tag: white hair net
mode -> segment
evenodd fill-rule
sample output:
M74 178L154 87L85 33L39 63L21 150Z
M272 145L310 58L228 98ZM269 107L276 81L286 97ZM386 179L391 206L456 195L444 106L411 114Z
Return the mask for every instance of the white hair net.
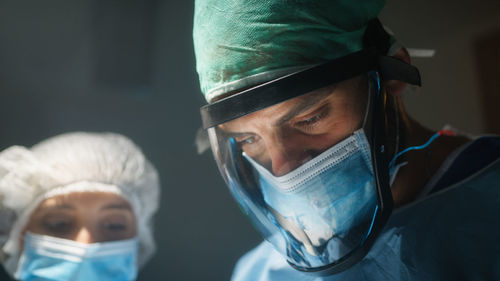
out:
M64 134L50 138L28 149L20 146L13 146L0 152L0 256L6 270L11 274L15 271L19 257L19 244L21 233L30 218L31 214L42 201L53 196L73 192L111 192L122 196L129 201L132 206L136 219L139 244L139 266L144 265L154 252L155 246L152 231L152 218L159 205L159 180L156 170L134 143L122 135L111 133L93 133L77 132Z

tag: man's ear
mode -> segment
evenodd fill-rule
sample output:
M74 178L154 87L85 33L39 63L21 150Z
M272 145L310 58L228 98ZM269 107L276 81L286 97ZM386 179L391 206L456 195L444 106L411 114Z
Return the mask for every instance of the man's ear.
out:
M390 95L397 97L401 95L407 84L407 83L401 81L395 80L387 80L389 81L384 81L383 84ZM396 58L409 64L411 64L410 57L408 51L403 47L399 50L393 55L392 56Z

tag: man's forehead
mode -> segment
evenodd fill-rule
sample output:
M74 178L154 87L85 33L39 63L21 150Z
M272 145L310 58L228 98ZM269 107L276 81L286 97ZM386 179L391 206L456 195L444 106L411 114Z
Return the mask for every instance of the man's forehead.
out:
M239 132L246 127L250 126L256 122L264 122L268 124L271 123L274 125L285 122L309 109L329 97L334 92L336 87L334 84L305 94L301 96L290 99L261 110L249 114L223 124L218 127L227 132Z

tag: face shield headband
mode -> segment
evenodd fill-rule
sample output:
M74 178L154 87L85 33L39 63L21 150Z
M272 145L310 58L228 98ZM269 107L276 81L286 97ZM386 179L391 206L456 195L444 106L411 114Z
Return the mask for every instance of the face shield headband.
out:
M397 80L420 86L421 82L418 69L413 66L393 57L381 55L376 47L371 47L305 70L285 76L229 96L201 107L200 112L204 130L246 115L303 94L368 72L374 70L378 72L382 80Z
M203 129L207 129L292 98L302 95L306 93L356 76L373 70L378 72L382 80L398 80L414 85L422 85L418 69L398 59L386 55L390 48L390 37L378 19L374 18L368 24L363 37L364 49L302 71L296 72L231 95L201 107L200 112L202 120Z

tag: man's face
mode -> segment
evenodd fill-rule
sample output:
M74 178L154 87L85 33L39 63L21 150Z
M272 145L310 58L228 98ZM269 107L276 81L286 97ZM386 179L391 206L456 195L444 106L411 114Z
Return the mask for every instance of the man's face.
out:
M368 89L366 76L362 75L306 94L286 101L220 125L220 129L233 138L246 154L266 168L276 176L284 175L308 161L347 137L362 126L367 100Z

